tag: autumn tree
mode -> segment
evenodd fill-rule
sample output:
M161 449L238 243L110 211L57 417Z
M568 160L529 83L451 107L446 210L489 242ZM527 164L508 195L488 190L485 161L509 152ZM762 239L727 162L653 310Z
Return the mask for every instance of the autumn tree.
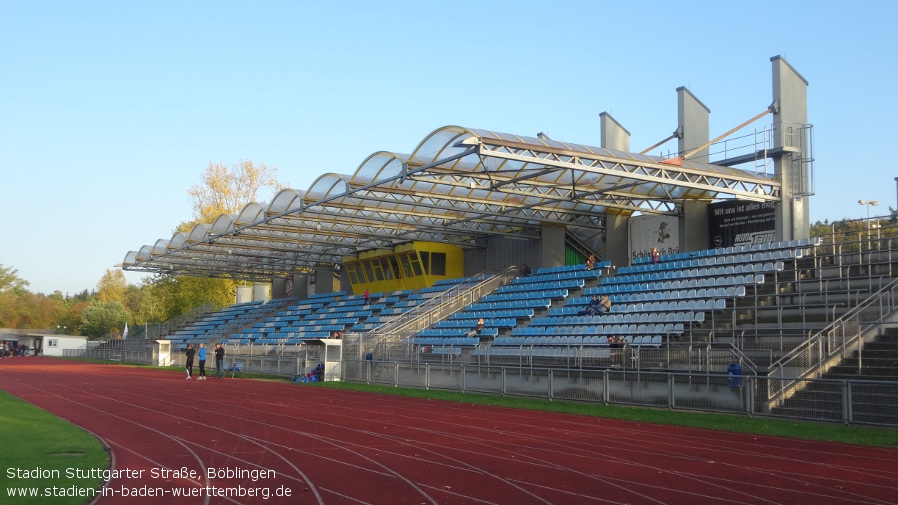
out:
M193 185L188 191L193 205L194 221L180 224L179 231L188 231L198 223L212 223L221 214L236 214L246 205L257 200L261 189L268 188L275 192L285 187L276 180L277 168L262 163L256 164L249 160L241 160L229 167L222 164L210 162L202 178L201 183Z
M198 223L210 224L222 214L237 214L245 205L258 200L263 189L271 190L272 194L285 186L276 180L277 169L262 163L257 164L248 160L240 160L229 167L222 164L210 162L199 183L192 186L188 191L193 207L193 220L182 223L177 227L177 231L189 231ZM138 314L138 320L153 322L168 320L204 304L209 304L217 309L234 303L236 295L236 283L230 279L181 277L168 275L159 275L143 288L144 293L139 300L139 307L129 306Z
M127 283L124 274L121 270L109 270L108 268L97 284L97 296L100 302L109 302L116 301L124 304L127 287Z
M207 304L211 305L214 311L234 303L236 296L236 284L232 281L225 279L208 278L184 276L160 276L154 280L154 284L152 289L154 298L158 301L163 320L168 320L197 307Z

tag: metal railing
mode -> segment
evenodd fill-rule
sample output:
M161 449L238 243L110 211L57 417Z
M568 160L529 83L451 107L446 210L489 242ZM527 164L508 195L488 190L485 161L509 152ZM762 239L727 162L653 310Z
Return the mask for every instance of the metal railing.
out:
M160 339L176 331L186 325L201 319L206 315L213 311L212 305L205 304L195 308L188 312L162 323L142 327L137 325L129 330L129 335L128 340L135 340L139 339L150 340ZM117 335L108 334L99 340L107 340L113 338L117 338Z
M517 274L517 267L512 266L499 273L488 277L484 275L481 280L475 283L465 283L459 286L455 286L396 318L375 329L372 333L394 335L399 339L411 336L421 330L429 327L452 314L477 301L484 296L491 293L501 286L511 281Z
M775 408L799 391L804 384L803 379L822 376L829 368L836 365L852 351L861 348L865 331L888 319L898 306L896 296L898 296L898 278L875 293L828 326L801 344L770 366L768 377L777 380L769 383L768 398L768 408Z
M417 388L612 404L646 406L650 407L829 421L853 424L898 425L898 382L810 379L805 379L805 401L809 407L784 410L767 410L758 400L776 379L765 377L740 375L684 373L602 369L567 369L466 364L439 364L360 360L345 360L342 379L362 383Z

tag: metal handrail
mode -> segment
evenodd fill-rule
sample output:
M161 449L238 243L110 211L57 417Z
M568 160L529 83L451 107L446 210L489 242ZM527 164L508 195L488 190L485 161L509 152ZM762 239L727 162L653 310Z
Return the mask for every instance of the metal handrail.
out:
M517 267L513 266L487 278L484 273L479 276L485 278L475 284L466 283L452 288L409 311L409 312L378 327L371 332L377 334L393 334L400 338L409 336L441 320L475 302L487 294L491 293L500 286L506 284L517 275Z
M770 389L768 398L771 405L777 404L794 392L798 386L800 379L822 376L834 362L835 358L842 357L852 348L859 345L863 334L870 327L869 321L882 321L885 316L896 310L896 297L898 297L898 278L887 285L850 310L845 314L782 357L770 366L768 377L782 380L768 382ZM864 318L872 313L874 317Z

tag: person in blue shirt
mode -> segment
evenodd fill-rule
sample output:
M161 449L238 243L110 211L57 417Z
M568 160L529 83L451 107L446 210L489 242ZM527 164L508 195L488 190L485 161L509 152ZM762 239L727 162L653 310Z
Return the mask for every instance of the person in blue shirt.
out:
M200 343L199 346L198 356L199 366L199 376L197 380L206 380L205 367L207 351L204 343Z

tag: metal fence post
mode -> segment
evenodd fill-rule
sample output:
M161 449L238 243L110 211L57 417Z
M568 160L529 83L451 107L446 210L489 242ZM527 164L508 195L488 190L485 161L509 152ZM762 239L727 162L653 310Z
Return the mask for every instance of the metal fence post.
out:
M609 380L610 374L609 370L605 369L602 373L602 385L603 389L602 394L602 400L605 405L609 404L610 398L610 389Z
M754 411L754 401L756 386L757 376L749 376L744 378L747 379L743 381L745 389L743 393L746 395L745 402L745 406L747 415L751 416Z
M504 397L506 394L506 368L502 367L501 369L502 387L501 393Z
M553 379L554 377L553 369L549 369L548 374L548 381L547 396L550 401L554 398L554 393L553 389L554 383Z
M675 408L676 401L675 398L675 394L674 390L675 382L673 375L671 373L667 373L668 395L668 408L671 409Z
M851 386L849 380L843 380L841 386L842 400L842 404L843 422L848 425L851 421L852 416L851 409Z
M429 390L430 388L430 367L429 363L426 363L425 366L425 390Z
M460 373L461 375L460 380L461 392L465 392L466 384L466 371L465 366L463 363L460 367Z

